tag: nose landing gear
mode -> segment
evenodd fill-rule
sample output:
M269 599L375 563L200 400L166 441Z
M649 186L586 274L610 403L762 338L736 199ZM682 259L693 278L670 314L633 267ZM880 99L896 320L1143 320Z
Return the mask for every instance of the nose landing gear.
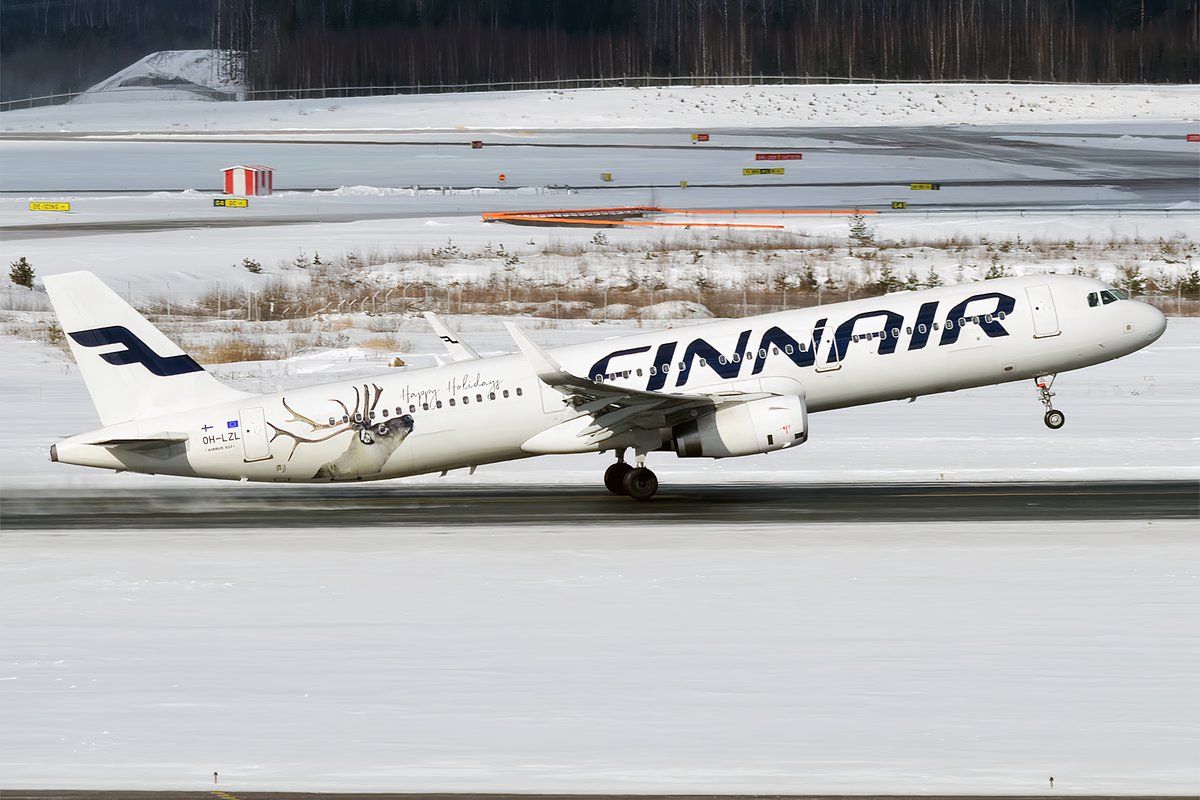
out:
M645 453L638 453L636 457L637 466L632 466L624 461L624 449L618 449L617 454L617 461L608 467L604 476L605 487L615 495L628 496L638 500L649 500L657 492L658 482L656 475L649 469L644 466Z
M1037 387L1040 401L1046 410L1044 417L1044 422L1046 426L1053 430L1061 429L1065 423L1065 414L1053 407L1052 398L1056 395L1051 391L1056 375L1048 376L1048 381L1044 378L1036 378L1035 383Z

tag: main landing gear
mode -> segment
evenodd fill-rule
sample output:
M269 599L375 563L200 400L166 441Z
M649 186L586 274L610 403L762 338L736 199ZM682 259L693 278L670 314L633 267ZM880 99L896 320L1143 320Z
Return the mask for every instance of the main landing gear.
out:
M644 466L645 454L640 452L636 458L637 466L632 466L624 461L624 450L617 450L617 461L608 467L604 476L605 487L613 494L628 496L641 501L652 499L658 488L657 476L649 469Z
M1052 375L1047 378L1036 378L1035 383L1037 387L1040 401L1046 409L1044 420L1045 425L1054 430L1060 429L1065 423L1065 415L1060 411L1053 408L1052 398L1056 395L1050 390L1057 375Z

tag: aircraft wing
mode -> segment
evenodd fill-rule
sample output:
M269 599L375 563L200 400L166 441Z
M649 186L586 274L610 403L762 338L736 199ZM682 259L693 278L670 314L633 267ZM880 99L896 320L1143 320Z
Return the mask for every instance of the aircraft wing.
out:
M425 317L434 331L442 341L453 361L460 362L480 359L479 354L469 345L456 336L440 319L434 312L424 312Z
M581 427L576 435L590 445L630 430L669 427L728 403L738 403L769 396L764 393L729 392L709 394L668 394L597 382L567 372L546 352L513 323L504 322L520 350L542 382L566 395L569 403L578 411L591 417L592 422Z

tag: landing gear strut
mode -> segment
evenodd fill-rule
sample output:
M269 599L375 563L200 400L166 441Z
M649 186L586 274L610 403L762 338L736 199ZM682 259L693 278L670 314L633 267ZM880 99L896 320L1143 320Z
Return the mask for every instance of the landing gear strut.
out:
M617 461L608 467L604 476L604 482L607 489L614 494L632 497L637 500L649 500L657 492L658 482L656 475L649 469L644 466L645 452L638 452L636 458L637 466L632 466L624 461L624 448L617 452Z
M1056 395L1051 391L1056 375L1051 375L1048 379L1042 378L1035 379L1040 401L1046 410L1044 417L1044 422L1046 426L1054 430L1060 429L1065 423L1065 415L1060 411L1053 408L1052 398Z

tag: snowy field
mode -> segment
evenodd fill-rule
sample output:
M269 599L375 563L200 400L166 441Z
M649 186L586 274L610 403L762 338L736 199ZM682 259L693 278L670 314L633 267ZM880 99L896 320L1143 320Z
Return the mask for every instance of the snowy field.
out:
M1200 570L1194 522L828 525L671 528L457 529L449 522L437 530L71 532L6 534L0 541L0 774L6 787L209 788L216 769L224 790L851 793L1044 793L1049 774L1063 794L1190 794L1198 783Z
M731 128L810 125L899 126L1043 122L1059 120L1195 120L1200 117L1200 87L1193 85L1100 85L910 84L864 85L841 85L553 90L246 102L159 101L151 104L122 102L80 103L6 112L0 116L0 132L146 132L191 133L245 131L591 129L720 127ZM198 107L181 114L179 104Z
M437 95L242 103L171 100L81 103L0 114L0 154L8 167L0 176L0 260L28 257L42 275L87 267L132 294L175 295L182 303L221 284L253 289L279 275L276 265L302 255L414 251L453 244L472 249L491 243L523 257L550 245L588 243L596 230L528 229L480 222L484 210L644 205L678 208L882 208L872 222L878 237L894 241L1017 238L1049 242L1178 239L1194 243L1200 230L1200 148L1184 139L1200 117L1195 86L896 86L738 87ZM212 207L221 167L240 162L274 165L277 196L252 199L247 210ZM846 215L827 217L717 217L705 220L779 225L790 235L846 240ZM702 249L719 231L652 230L606 232L615 246L670 240L681 249ZM784 162L784 175L743 176L758 151L804 151L804 160ZM425 278L442 285L493 265L450 262ZM1007 260L1012 272L1074 269L1077 263ZM69 214L31 213L30 199L71 200ZM534 281L574 265L536 263L515 272ZM1187 257L1143 265L1174 277L1195 265ZM909 263L923 273L932 266L947 280L971 279L954 273L959 264ZM234 267L247 257L263 263L267 274L256 276ZM711 258L705 263L740 280L741 266ZM687 133L698 126L713 133L711 142L693 146ZM911 191L909 182L945 182L938 192ZM194 81L200 73L184 52L181 77ZM636 267L637 253L611 269L622 273ZM1099 276L1110 280L1118 265L1099 264ZM477 137L487 143L480 151L465 146ZM896 199L910 203L906 210L890 210Z
M479 253L489 245L523 259L513 270L514 280L531 283L567 283L579 277L580 268L619 290L631 274L659 275L671 286L694 284L697 272L706 271L715 282L722 276L735 283L772 270L799 270L798 254L772 264L763 253L752 260L743 253L709 253L701 265L692 264L692 250L706 250L731 237L754 249L754 237L744 232L656 229L603 231L613 254L591 244L597 231L559 228L540 229L482 222L477 215L309 223L240 228L186 227L174 230L112 232L94 235L7 238L0 242L0 261L8 263L23 255L44 275L87 268L138 304L169 296L184 304L218 286L259 291L278 277L303 282L306 274L289 266L296 257L319 255L327 261L350 254L383 254L383 263L363 272L385 289L424 282L443 288L454 282L486 281L490 275L503 271L503 258L450 258L434 264L406 262L408 258L451 243L467 253ZM971 242L1093 243L1099 257L1081 263L1069 253L1052 255L1014 252L997 257L1012 274L1067 272L1080 266L1109 281L1117 280L1122 266L1141 261L1144 273L1171 277L1200 264L1195 255L1165 259L1157 254L1160 239L1194 246L1200 239L1200 216L1181 215L1053 212L1026 216L978 215L970 213L873 217L869 223L878 239L934 244L958 238ZM893 265L901 276L913 271L923 277L932 268L947 283L982 279L992 256L982 245L968 255L949 249L911 250ZM755 223L786 225L786 233L819 246L825 240L845 247L849 220L842 216L787 218L755 217ZM865 283L879 264L844 258L815 252L819 277L836 269ZM617 248L658 247L662 244L675 251L670 257L648 263L642 254L614 252ZM1136 239L1145 243L1137 254L1105 251L1105 243ZM539 257L540 252L573 247L594 251L586 256ZM253 275L239 266L245 257L260 261L265 272ZM761 238L770 242L774 234L768 231ZM462 205L461 199L441 198Z

